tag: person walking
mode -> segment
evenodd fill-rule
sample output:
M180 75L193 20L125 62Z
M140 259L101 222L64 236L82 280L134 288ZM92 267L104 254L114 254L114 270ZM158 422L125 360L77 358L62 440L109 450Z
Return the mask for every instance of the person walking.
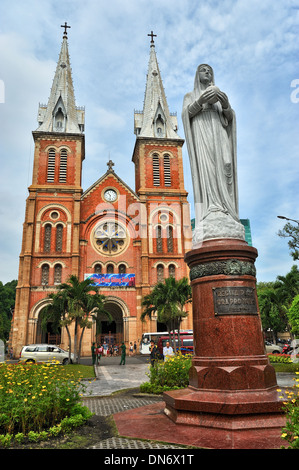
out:
M170 358L169 357L174 355L173 349L170 345L169 341L167 341L166 344L167 345L163 347L163 351L164 361L166 361Z
M126 355L126 347L124 343L125 342L122 342L121 347L121 358L120 365L125 365Z
M92 365L95 365L96 361L96 351L95 342L93 342L91 347L92 361Z
M151 366L153 366L155 365L155 361L159 359L159 353L158 349L153 340L151 340L150 354L150 358Z

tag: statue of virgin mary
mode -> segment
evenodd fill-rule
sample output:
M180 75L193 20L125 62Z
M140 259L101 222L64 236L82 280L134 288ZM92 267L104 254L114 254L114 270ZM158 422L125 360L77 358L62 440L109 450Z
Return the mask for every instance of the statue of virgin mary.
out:
M213 69L209 65L203 64L197 68L193 91L185 95L183 106L182 117L190 163L193 183L196 223L193 235L193 244L196 245L206 239L219 238L230 238L245 239L245 230L239 219L238 206L237 172L236 151L236 133L235 114L230 105L227 96L215 86Z

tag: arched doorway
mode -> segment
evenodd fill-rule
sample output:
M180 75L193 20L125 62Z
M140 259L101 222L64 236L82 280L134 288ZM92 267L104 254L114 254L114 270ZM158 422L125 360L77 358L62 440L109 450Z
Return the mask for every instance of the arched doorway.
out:
M58 331L54 331L53 325L52 322L47 322L46 329L46 330L42 328L41 322L43 308L39 311L36 330L36 343L40 343L53 344L60 345L61 343L61 328L58 329Z
M105 303L105 308L110 314L113 320L109 321L107 317L103 313L100 317L100 330L97 335L96 341L101 344L106 343L109 345L120 345L124 338L123 309L119 302L112 300L107 300Z

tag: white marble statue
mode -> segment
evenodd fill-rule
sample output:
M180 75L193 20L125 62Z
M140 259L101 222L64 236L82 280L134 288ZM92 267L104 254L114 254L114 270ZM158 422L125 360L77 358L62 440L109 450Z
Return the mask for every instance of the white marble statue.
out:
M196 226L193 235L193 246L207 239L220 238L228 238L245 239L245 230L239 219L238 208L238 198L236 152L236 133L235 114L230 105L227 96L215 86L213 69L209 65L203 64L197 68L193 91L185 95L183 106L182 117L189 156L193 182Z

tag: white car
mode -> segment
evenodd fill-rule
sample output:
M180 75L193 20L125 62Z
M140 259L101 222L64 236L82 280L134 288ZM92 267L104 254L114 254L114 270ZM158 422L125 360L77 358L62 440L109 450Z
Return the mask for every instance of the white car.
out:
M58 362L64 365L69 364L69 353L66 351L55 345L43 344L31 344L23 347L21 351L19 361L26 362ZM74 360L74 354L71 354L71 364Z
M281 354L282 352L282 348L279 346L275 344L273 344L267 341L265 341L265 345L266 351L267 354L271 353L272 354Z

